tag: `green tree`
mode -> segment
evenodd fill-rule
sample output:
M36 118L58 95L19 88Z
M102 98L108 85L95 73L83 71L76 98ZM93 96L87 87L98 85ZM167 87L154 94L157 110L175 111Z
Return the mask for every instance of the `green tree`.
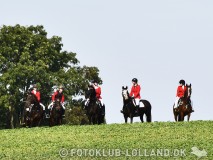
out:
M1 110L8 110L10 123L10 127L13 128L18 121L17 114L23 104L23 99L26 95L26 93L31 84L38 84L41 94L42 102L47 105L50 99L52 86L62 84L65 88L65 93L68 104L72 104L73 97L84 94L84 91L87 87L88 81L95 78L102 82L99 76L99 71L97 67L89 67L85 66L81 67L79 65L79 61L76 57L76 53L61 50L63 46L61 37L55 36L48 38L47 33L41 25L35 26L22 26L18 25L12 26L7 26L3 25L0 29L0 105Z

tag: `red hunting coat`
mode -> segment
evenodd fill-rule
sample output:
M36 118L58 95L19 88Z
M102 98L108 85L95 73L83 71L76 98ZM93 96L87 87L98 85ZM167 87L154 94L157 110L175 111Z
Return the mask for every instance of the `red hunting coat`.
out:
M52 95L52 101L56 101L55 100L57 97L61 100L59 101L63 103L65 99L63 93L61 94L57 91L53 93L55 94Z
M36 93L33 91L30 92L36 96L38 101L40 102L40 92L38 91L36 91Z
M97 100L98 99L102 99L101 94L101 87L97 86L99 87L95 87L96 95Z
M134 98L139 99L141 99L140 92L141 88L140 85L135 85L137 86L132 86L130 94L131 98L134 94Z
M187 89L187 87L185 85L184 88L182 86L178 86L177 91L177 92L176 96L181 98L182 97L183 97Z

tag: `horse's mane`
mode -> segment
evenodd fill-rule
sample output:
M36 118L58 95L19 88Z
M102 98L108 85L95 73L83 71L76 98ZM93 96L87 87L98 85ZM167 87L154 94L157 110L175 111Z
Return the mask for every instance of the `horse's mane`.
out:
M186 84L185 88L186 86L186 90L184 94L184 98L187 98L188 94L188 85Z

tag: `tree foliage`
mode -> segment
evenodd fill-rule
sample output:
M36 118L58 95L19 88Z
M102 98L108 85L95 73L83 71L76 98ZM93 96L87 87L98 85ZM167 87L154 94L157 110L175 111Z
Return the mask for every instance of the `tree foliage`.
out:
M8 109L10 114L15 115L19 110L26 95L25 94L31 84L37 84L41 93L42 102L46 105L49 103L50 99L52 86L62 84L65 88L65 92L66 100L71 104L74 96L83 95L89 81L95 78L102 82L99 76L99 71L97 67L80 66L79 61L76 57L76 53L66 51L62 50L63 45L62 42L62 38L57 36L47 37L47 33L42 25L34 26L22 26L18 25L12 26L5 26L5 25L0 28L0 106L1 110ZM14 123L12 119L10 126L13 127Z

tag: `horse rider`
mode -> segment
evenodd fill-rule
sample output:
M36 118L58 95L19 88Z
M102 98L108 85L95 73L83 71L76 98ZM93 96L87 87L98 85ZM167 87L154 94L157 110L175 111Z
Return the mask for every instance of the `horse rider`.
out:
M138 79L137 78L133 78L132 81L132 85L133 83L130 93L130 98L131 96L134 100L134 101L136 108L136 113L137 113L139 108L141 96L140 97L140 92L141 88L139 84L138 83Z
M182 78L179 82L179 86L177 87L176 100L175 98L174 108L177 108L178 107L178 103L180 99L180 98L184 97L185 91L186 93L187 87L185 86L185 82Z
M33 94L37 97L38 103L39 101L40 106L42 106L42 107L45 112L45 107L40 101L40 93L37 89L37 85L35 83L33 86L33 90L30 92Z
M179 82L179 86L177 88L176 98L175 101L174 108L176 108L180 105L178 103L180 99L180 98L184 97L185 93L187 89L187 86L185 86L185 80L181 79ZM194 112L193 108L192 111L193 112ZM191 105L192 107L192 104Z
M97 101L100 108L101 108L102 114L103 115L105 115L105 106L103 102L103 100L101 96L101 88L98 84L98 81L97 80L93 80L91 83L91 86L95 89L96 95L96 97L98 101Z
M64 88L61 84L60 87L53 93L52 98L52 102L50 103L48 107L48 111L52 109L53 106L56 99L59 98L60 103L63 109L62 110L62 114L64 117L65 110L65 106L64 102L65 100L63 92ZM48 113L48 117L49 119L49 115Z

